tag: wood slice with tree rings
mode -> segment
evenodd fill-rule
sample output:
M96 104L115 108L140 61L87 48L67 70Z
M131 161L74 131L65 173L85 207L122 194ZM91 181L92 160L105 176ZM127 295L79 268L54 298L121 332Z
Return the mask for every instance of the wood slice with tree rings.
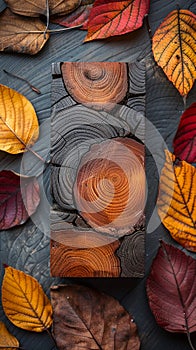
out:
M65 110L60 111L52 116L51 129L51 187L53 196L57 204L64 209L74 208L72 192L77 170L81 157L88 151L90 146L93 144L109 138L113 138L119 136L127 136L130 132L130 127L127 122L104 111L96 111L81 105L77 105Z
M96 230L102 232L106 232L115 236L120 237L130 231L143 215L145 200L145 181L144 158L144 146L136 141L128 138L118 138L104 141L98 144L94 144L81 160L78 170L76 179L73 190L76 205L77 209L90 226Z
M144 231L138 231L124 237L122 242L116 253L120 260L121 264L122 274L121 272L121 277L143 277L144 273L144 266L145 244L145 236Z
M62 74L67 89L71 96L78 102L98 110L102 109L111 110L114 106L122 101L126 95L128 89L127 76L127 67L126 63L114 62L66 62L62 64Z
M136 111L136 109L127 107L127 106L124 105L119 107L118 114L119 118L125 121L130 125L131 133L144 143L145 140L145 117L144 113L141 113L141 111ZM139 108L140 108L144 110L145 108L145 103L143 106L143 102L140 107L139 104L136 98L132 99L135 101L134 107L136 108L136 104L139 110ZM129 100L128 103L130 102Z
M87 231L78 230L74 230L54 231L51 232L51 255L50 260L51 272L53 276L80 277L116 277L120 276L120 262L115 253L120 244L119 241L107 236L91 230Z

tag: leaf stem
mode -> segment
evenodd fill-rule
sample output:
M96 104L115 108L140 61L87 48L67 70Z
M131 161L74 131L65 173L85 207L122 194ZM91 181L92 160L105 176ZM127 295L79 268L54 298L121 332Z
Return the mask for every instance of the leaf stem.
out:
M84 25L82 24L79 25L67 28L55 29L50 29L52 30L46 29L43 31L22 31L14 33L13 34L13 35L20 34L45 34L46 36L46 33L57 33L70 30L72 29L76 29L81 27ZM10 33L9 34L10 36Z
M21 80L27 83L31 89L37 93L37 94L41 94L41 91L33 85L26 79L22 77L7 71L8 70L3 69L3 72L7 74L8 75Z
M191 350L196 350L192 343L191 338L190 332L188 330L187 333L188 342L190 346Z
M46 331L48 334L53 343L54 343L54 344L56 348L57 346L55 339L52 334L52 332L48 329L46 329Z
M22 144L24 145L26 149L36 156L38 159L44 163L45 163L45 160L36 152L29 147L25 143L16 133L8 123L0 116L0 118L2 121L15 136L21 143Z

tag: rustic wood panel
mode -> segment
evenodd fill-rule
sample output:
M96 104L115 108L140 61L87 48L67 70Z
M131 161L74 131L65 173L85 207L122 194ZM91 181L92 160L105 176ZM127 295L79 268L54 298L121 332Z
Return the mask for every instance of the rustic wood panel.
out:
M55 61L124 61L134 62L137 58L141 59L145 57L150 58L147 62L147 73L146 88L147 92L146 107L147 117L163 136L171 149L172 136L175 132L183 106L183 101L161 71L152 60L151 53L150 39L146 26L136 32L119 37L92 43L81 44L86 34L78 30L58 35L52 35L43 51L34 57L10 54L0 54L0 81L24 94L34 105L38 114L39 122L43 123L50 115L50 104L51 63ZM145 290L145 279L128 279L92 278L90 279L74 279L74 283L79 283L94 287L104 291L121 300L126 309L133 314L137 323L142 343L141 350L189 350L189 346L185 335L171 334L164 331L157 326L151 313L147 302ZM30 273L42 283L46 292L55 279L49 276L50 233L48 225L44 230L39 210L32 219L23 227L1 232L0 245L0 272L1 280L4 273L2 263L6 263ZM0 303L0 318L5 321L11 331L20 341L22 348L30 350L52 350L56 349L47 334L34 334L23 331L15 327L6 319ZM158 179L157 162L161 165L162 155L154 149L154 159L149 151L146 158L146 169L148 181L148 199L146 213L148 223L154 209L157 192ZM157 251L160 237L175 245L155 214L150 226L147 225L146 244L146 268L145 276L147 275L153 258ZM149 23L153 33L167 14L176 8L176 3L172 0L151 0L149 18ZM31 92L26 84L5 75L2 69L6 69L27 78L35 85L40 88L42 95L38 96L33 92ZM20 157L14 157L0 152L1 168L7 167L18 170ZM179 7L196 12L196 2L192 0L178 0ZM151 144L158 145L157 133L152 134L151 125L146 125L146 140L152 140ZM190 92L187 104L195 101L196 87ZM4 1L0 0L0 11L6 7ZM28 250L25 244L28 236ZM36 243L41 245L36 250ZM47 218L50 214L46 210ZM36 238L40 235L40 241ZM71 283L71 279L65 281ZM41 233L35 234L36 230ZM41 238L44 236L44 243ZM162 117L165 122L161 122Z
M138 233L138 244L134 244L136 239L125 240L126 235L135 235L144 225L145 185L144 154L144 145L139 141L144 141L145 135L144 117L145 105L145 60L131 64L115 62L68 62L53 64L51 128L51 188L54 204L52 211L58 206L57 215L59 208L68 212L74 211L81 219L78 229L74 229L74 223L67 225L66 221L62 222L61 229L53 229L54 219L51 226L51 256L50 263L52 276L77 277L142 277L144 273L144 230ZM117 250L121 245L126 246L130 245L129 254L129 259L125 259L124 247L117 255ZM90 228L82 231L84 221ZM136 135L141 138L136 140Z

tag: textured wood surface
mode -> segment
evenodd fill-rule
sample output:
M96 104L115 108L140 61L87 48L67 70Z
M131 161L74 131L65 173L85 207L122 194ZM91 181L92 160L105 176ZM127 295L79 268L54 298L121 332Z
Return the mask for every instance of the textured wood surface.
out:
M46 120L50 115L50 101L51 63L62 61L128 61L133 62L138 58L147 57L147 67L146 88L147 92L146 103L146 113L148 120L146 127L146 143L148 148L146 156L146 168L148 183L148 199L146 209L147 222L146 249L146 261L145 275L147 276L153 258L157 251L160 238L175 245L167 232L160 223L154 208L157 191L160 167L163 162L164 139L170 148L179 122L179 118L184 108L182 98L154 62L151 55L150 41L146 25L144 27L131 34L120 37L92 43L81 44L86 34L78 30L59 35L52 35L45 47L37 56L32 57L10 54L0 54L0 79L2 83L16 89L27 97L34 105L43 129ZM1 278L3 274L2 262L6 263L31 274L39 280L45 291L49 292L49 286L56 283L57 279L51 278L49 271L49 244L48 209L47 205L41 208L25 226L1 232L0 241ZM73 281L97 288L118 298L133 316L137 322L142 343L141 350L190 350L185 336L167 333L156 325L147 303L145 288L145 279L104 279L77 279ZM55 350L54 345L47 334L34 334L19 330L7 321L0 305L0 319L5 320L10 329L19 339L22 347L29 350ZM164 18L171 11L176 8L176 3L172 0L151 0L149 19L149 23L153 33ZM42 95L38 96L28 88L26 84L5 75L2 69L6 69L27 78L35 85L41 89ZM1 152L1 168L19 169L20 156L9 156ZM196 4L194 0L178 0L179 7L196 12ZM187 99L187 106L195 101L196 87L194 86ZM3 0L0 0L0 11L5 7ZM47 177L44 181L47 189ZM163 138L160 142L160 134Z

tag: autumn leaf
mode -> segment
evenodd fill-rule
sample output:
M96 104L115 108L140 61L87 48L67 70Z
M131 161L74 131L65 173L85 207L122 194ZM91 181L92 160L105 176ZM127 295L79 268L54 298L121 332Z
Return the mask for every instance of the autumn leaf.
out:
M195 39L196 33L196 15L187 10L174 10L166 17L154 34L152 41L152 49L155 60L162 69L169 79L174 85L182 96L186 96L188 94L192 87L196 77L196 43Z
M140 342L137 333L137 328L131 317L128 313L119 303L119 302L110 296L92 289L83 286L75 285L69 285L65 286L55 286L51 287L51 299L54 311L53 332L59 350L63 350L66 348L67 350L90 349L104 349L111 350L115 349L122 350L126 349L139 350Z
M0 14L0 51L9 52L25 53L26 54L34 55L40 51L47 41L49 37L48 31L45 35L43 33L46 27L44 23L42 23L40 19L36 18L27 18L14 14L7 8L2 12Z
M52 322L52 307L50 302L37 280L21 271L15 269L9 266L5 268L5 274L3 279L2 288L2 303L4 311L11 322L16 326L23 329L37 332L41 332L47 329L51 326Z
M19 342L18 341L13 335L9 333L6 327L3 322L0 321L0 349L5 350L13 350L13 349L17 350L19 346Z
M196 103L193 103L182 115L181 117L179 126L173 142L174 152L177 157L190 163L192 163L196 162Z
M38 17L41 15L46 15L47 13L47 1L45 0L37 0L35 1L31 0L25 1L27 0L5 0L5 1L10 9L15 13L20 15L34 17ZM58 14L58 15L62 14L63 15L68 13L72 11L80 5L81 0L49 0L49 9L50 15Z
M196 168L184 161L178 161L174 155L168 151L165 151L166 155L166 161L161 174L159 192L157 203L158 207L158 213L162 222L169 231L172 237L186 249L196 252L196 202L195 204L196 196Z
M53 18L52 17L51 22L56 23L63 26L68 27L76 26L78 25L82 25L81 29L87 30L88 26L88 21L91 10L93 6L94 0L82 0L80 6L75 10L69 14L55 18Z
M89 41L97 39L101 39L113 36L120 35L133 31L141 27L143 23L144 16L148 13L150 2L149 0L128 0L124 1L114 0L96 0L92 9L89 17L88 28L88 33L84 41Z
M7 170L0 171L0 229L3 230L25 223L28 218L35 212L40 201L39 188L38 180L34 177L28 177L19 175L11 171Z
M190 343L190 333L195 332L196 330L196 273L195 275L196 267L196 260L186 254L180 250L161 241L161 245L153 262L150 273L147 280L147 294L150 307L158 324L166 330L172 332L177 332L186 333Z
M34 109L31 103L22 95L16 91L4 85L0 85L0 149L9 153L16 154L21 153L25 151L27 146L29 147L33 145L37 139L39 134L39 126L36 114Z

